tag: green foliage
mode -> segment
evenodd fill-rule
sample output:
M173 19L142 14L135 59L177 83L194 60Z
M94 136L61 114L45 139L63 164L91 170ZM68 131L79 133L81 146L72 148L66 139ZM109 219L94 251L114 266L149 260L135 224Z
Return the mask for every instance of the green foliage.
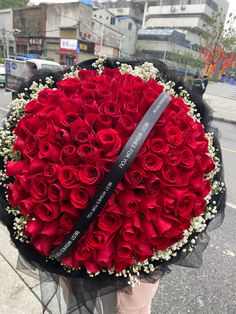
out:
M232 12L229 16L227 20L225 20L225 16L222 11L212 13L212 16L208 17L206 21L203 25L204 30L202 36L203 41L203 45L212 55L212 65L219 56L219 50L221 54L224 52L230 52L236 44L236 30L235 26L236 20L236 16Z
M29 0L0 0L0 9L13 8L17 8L26 7L29 2Z
M195 57L191 51L190 51L183 53L175 52L171 54L171 60L179 64L179 66L180 66L186 69L189 66L195 68L202 68L203 66L203 61L198 58Z

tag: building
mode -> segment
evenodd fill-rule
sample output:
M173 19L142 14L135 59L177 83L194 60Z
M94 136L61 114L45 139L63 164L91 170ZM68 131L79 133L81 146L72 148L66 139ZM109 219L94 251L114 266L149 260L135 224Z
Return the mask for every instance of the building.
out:
M223 13L227 14L229 4L228 4L227 0L160 0L154 1L150 0L146 1L144 11L142 28L146 29L159 28L172 28L184 33L186 37L186 40L200 45L200 36L202 32L204 22L206 21L207 17L212 15L213 12L222 9Z
M95 7L93 11L92 34L92 38L95 44L95 55L105 55L109 57L117 58L120 56L120 52L122 48L122 42L123 36L120 32L119 27L119 22L115 15L105 8Z
M2 9L4 10L0 10L0 57L10 57L8 56L14 54L15 50L15 42L14 33L17 31L13 29L13 10L11 9Z
M16 40L16 52L19 54L34 54L58 61L61 59L61 54L66 52L60 51L61 28L76 28L76 33L77 39L86 40L90 41L92 37L91 31L88 30L92 28L92 14L93 10L91 5L85 3L79 2L49 4L43 3L39 5L13 10L13 26L21 31L20 33L15 36Z
M108 45L112 44L117 45L114 41L119 41L119 57L130 58L134 58L136 51L136 47L137 35L138 29L141 24L141 20L135 16L135 11L131 6L127 8L127 1L123 1L122 5L126 6L124 9L120 8L113 8L114 4L113 2L109 3L95 4L97 5L94 9L93 17L94 19L94 27L95 33L99 29L98 33L103 33L102 29L104 28L103 25L105 26L106 36L103 36L103 38L109 37L106 41ZM108 29L112 29L117 32L109 36ZM100 27L96 24L100 21ZM132 14L126 14L130 12ZM97 37L101 38L100 35ZM139 14L141 12L139 9ZM124 13L122 16L122 11ZM109 7L109 9L106 8Z
M146 0L103 0L105 1L101 0L98 2L103 5L105 7L116 16L128 16L134 19L137 23L141 23L143 19L143 15L145 3Z

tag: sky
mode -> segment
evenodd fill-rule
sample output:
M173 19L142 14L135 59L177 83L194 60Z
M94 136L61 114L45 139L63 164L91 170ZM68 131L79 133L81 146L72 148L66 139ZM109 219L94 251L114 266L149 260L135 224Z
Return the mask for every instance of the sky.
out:
M41 0L30 0L31 3L38 4L41 2L55 3L62 2L75 2L75 0L43 0L45 1ZM228 0L229 5L230 4L229 8L229 12L227 13L234 12L232 13L236 14L236 1L234 0Z

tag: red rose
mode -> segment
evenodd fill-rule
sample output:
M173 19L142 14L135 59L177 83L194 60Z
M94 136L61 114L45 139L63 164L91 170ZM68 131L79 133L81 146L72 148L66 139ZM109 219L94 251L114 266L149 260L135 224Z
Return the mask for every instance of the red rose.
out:
M99 151L96 147L91 144L86 144L88 143L79 145L77 152L78 156L77 157L79 156L83 162L89 163L93 163L98 159L99 155Z
M202 180L202 184L200 185L198 190L199 192L202 197L206 197L208 195L211 190L211 185L210 180Z
M139 207L140 201L141 201L140 197L135 194L134 191L127 190L118 194L117 199L118 203L123 210L124 214L127 216L133 216L137 211Z
M140 239L139 238L140 228L135 227L133 221L130 219L126 220L122 226L120 233L122 237L124 240L125 241L133 244L137 244L138 243Z
M56 143L51 143L44 139L39 142L39 151L38 156L40 159L44 158L50 161L54 162L58 162L60 157L60 148L58 144Z
M144 170L138 167L134 164L133 163L124 176L124 180L127 185L130 189L138 188L145 189L143 179L147 176L144 171Z
M183 198L179 202L177 207L176 210L180 216L184 218L189 220L192 216L192 212L195 204L195 197L193 193L187 193L189 192L185 193Z
M205 173L209 173L215 169L215 165L212 159L208 155L204 154L205 155L197 156L196 155L196 160L198 165L203 169Z
M31 184L30 193L37 203L38 202L43 202L47 200L48 196L48 185L44 177L39 177L35 176L35 177L31 182Z
M128 115L122 115L117 122L115 126L115 129L117 129L121 138L124 139L128 139L134 130L136 125L133 121L133 119Z
M66 130L60 127L56 126L54 126L55 134L55 140L57 141L63 146L71 143L72 141L70 133Z
M61 184L66 188L70 189L74 188L79 184L78 179L79 181L79 172L76 167L70 166L63 166L58 169L58 178Z
M10 203L12 207L16 207L21 201L28 198L29 196L29 186L26 190L21 184L22 183L17 184L16 182L13 184L8 184L7 189L8 187L8 198ZM19 181L21 182L23 181L21 180ZM19 176L18 179L19 180Z
M50 200L50 201L55 202L61 202L68 198L68 190L67 190L60 185L61 184L55 183L51 183L48 188L48 196Z
M158 177L154 175L150 175L147 179L145 179L146 192L150 197L154 197L160 194L162 185L163 184L159 178Z
M145 154L139 158L140 163L145 170L152 171L157 171L161 169L163 164L162 159L153 153L150 152Z
M183 141L183 137L179 128L175 127L175 126L170 125L165 128L166 137L167 141L172 145L175 146L179 146L181 145Z
M149 243L141 242L135 247L135 254L137 261L143 261L148 258L149 258L153 255L153 251L151 245ZM151 223L150 224L151 226Z
M75 254L75 258L79 261L85 261L90 259L93 258L94 253L94 249L84 242L84 240L81 240L76 250Z
M27 198L19 202L19 205L20 211L23 216L28 215L33 211L34 207L33 207L35 203L32 197L28 198Z
M6 165L6 172L7 176L11 176L20 175L28 172L29 168L28 164L26 160L21 160L19 161L8 161Z
M27 129L29 133L29 134L38 136L39 137L44 137L45 135L49 135L54 133L53 127L50 121L46 118L38 114L30 117L27 122Z
M36 249L38 251L44 256L48 256L50 252L52 249L52 243L51 238L45 235L41 235L41 236L36 237L32 243Z
M112 126L112 121L111 117L104 115L106 114L99 113L101 114L96 115L96 121L94 121L94 129L97 131L108 128L111 128Z
M78 76L81 81L87 81L91 80L97 76L97 72L93 70L83 70L83 69L79 71Z
M173 166L164 166L162 169L162 175L165 181L169 184L176 184L180 183L181 179L181 173L179 169L177 167Z
M95 166L87 164L85 164L83 168L79 170L78 176L79 176L80 181L84 183L89 185L93 185L99 183L101 180L101 172L99 168Z
M186 143L190 148L195 149L196 149L197 145L197 142L195 137L191 129L188 129L184 131L183 136Z
M191 149L187 147L183 147L185 148L182 148L182 162L184 166L188 168L192 168L194 165L194 157L193 153Z
M67 232L71 231L72 229L75 225L78 219L78 215L77 217L73 215L74 216L67 214L69 213L66 213L62 215L60 219L60 226Z
M36 215L43 221L51 221L57 218L60 214L60 209L58 205L59 204L54 203L50 202L52 203L40 203L35 205L35 209L34 210Z
M109 103L106 99L106 102L102 103L99 107L99 112L100 112L113 119L116 118L116 119L121 117L122 115L119 108L116 103L115 103L111 100Z
M36 155L38 148L39 143L39 139L36 137L32 135L28 135L24 143L24 146L22 150L23 154L27 156L28 157L34 157Z
M58 228L59 223L57 219L46 223L45 222L42 229L41 232L42 235L53 236L55 236L57 234Z
M77 121L80 121L80 115L76 112L67 112L67 113L63 115L61 120L60 121L60 126L64 127L62 128L67 128L71 127L72 124Z
M132 253L133 255L133 249L131 245L129 243L125 242L119 242L117 245L118 248L116 254L114 258L115 270L117 272L119 272L133 264Z
M58 165L57 165L53 163L48 162L45 166L43 172L45 177L47 178L48 182L52 182L56 180L58 175Z
M86 241L89 246L95 249L101 249L107 243L109 236L106 232L100 231L91 231L87 236L87 237Z
M110 171L113 165L115 164L116 158L114 155L113 157L107 158L100 158L98 162L97 163L97 164L101 170L106 172Z
M113 233L120 228L121 225L123 220L121 216L115 213L111 212L102 212L99 217L98 222L98 226L100 229L109 233Z
M79 212L78 208L75 207L71 204L66 202L61 204L61 208L60 209L62 213L68 213L69 215L76 216L76 217L79 216L80 210Z
M97 142L100 146L102 148L106 151L106 156L116 156L118 153L121 147L121 140L117 131L112 129L104 129L106 130L101 130L96 134L95 138Z
M167 219L166 219L160 215L154 222L153 220L153 223L157 229L160 235L164 235L162 234L164 233L172 228L172 222Z
M146 88L143 93L143 97L140 101L138 108L139 113L143 116L147 111L156 99L161 92L163 91L163 87L156 83L156 86ZM147 84L149 85L148 82Z
M71 129L71 133L74 139L79 143L84 143L90 141L92 133L93 133L92 127L84 121L74 121L76 122L72 123Z
M206 200L203 198L197 197L196 196L195 201L193 212L193 216L195 217L201 215L204 211L206 207Z
M60 154L60 161L61 161L63 165L77 165L78 163L77 147L73 145L66 145L62 150Z
M160 214L162 210L162 208L157 202L156 198L147 197L142 200L141 206L144 210L144 214L147 221L151 221L156 219Z
M63 91L68 96L76 92L80 92L81 90L81 81L79 79L75 78L67 78L65 79L58 82L57 81L57 85L58 89Z
M42 174L44 173L44 169L48 166L48 163L44 160L37 158L33 158L35 159L32 159L29 165L29 170L31 175L34 174Z
M181 163L181 152L175 149L171 148L166 154L164 158L165 162L169 165L176 166ZM187 162L189 162L189 156L187 156L188 150L187 153L183 153L182 151L182 157L184 154L185 159L183 160ZM186 160L187 158L187 161Z
M96 255L96 259L99 265L106 266L107 270L108 269L112 268L112 259L114 255L114 253L116 249L115 245L112 240L103 247L102 248L97 250Z
M151 149L152 152L159 154L163 154L163 155L167 153L169 149L169 147L165 142L164 140L160 138L155 137L153 138L149 138L147 142L147 146Z
M135 122L136 123L141 121L142 115L138 112L137 107L137 102L135 101L133 101L129 98L127 98L124 103L123 105L123 109L126 114L130 117L132 117L133 122Z
M40 111L43 107L43 106L39 101L34 99L35 100L32 100L26 104L25 108L25 112L29 114L34 114Z
M26 225L24 231L29 237L33 237L33 238L40 234L41 231L43 227L43 220L42 222L39 218L33 217L28 220Z
M90 188L86 187L78 186L76 188L71 191L71 202L73 206L79 209L83 209L87 207L89 201L93 195L95 191L96 190L92 187Z

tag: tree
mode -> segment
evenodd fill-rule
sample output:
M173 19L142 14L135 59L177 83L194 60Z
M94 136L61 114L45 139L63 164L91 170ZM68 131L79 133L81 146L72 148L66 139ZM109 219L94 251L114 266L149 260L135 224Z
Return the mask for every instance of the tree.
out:
M217 70L219 71L227 55L231 53L233 48L236 44L236 30L235 28L236 16L231 13L226 21L222 10L219 11L215 12L211 15L213 16L208 17L206 21L203 25L204 30L202 35L203 45L203 50L201 51L201 55L204 61L205 66L204 69L206 73L210 74Z
M171 61L172 61L176 62L179 66L185 69L186 72L190 66L193 69L197 69L202 67L203 66L203 62L200 58L196 58L193 54L191 50L183 53L181 53L178 51L175 52L171 54Z
M26 7L29 2L29 0L0 0L0 9L13 8L15 8Z

